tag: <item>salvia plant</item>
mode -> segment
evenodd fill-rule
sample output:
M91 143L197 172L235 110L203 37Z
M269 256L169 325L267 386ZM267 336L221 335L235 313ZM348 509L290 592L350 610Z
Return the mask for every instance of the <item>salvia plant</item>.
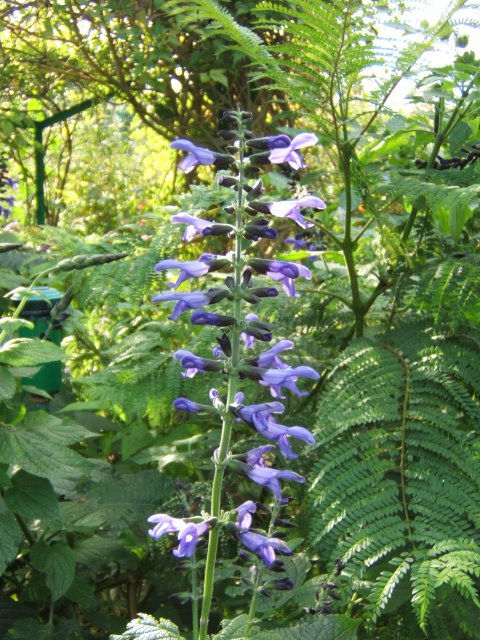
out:
M170 318L175 321L189 311L192 325L209 325L218 328L219 334L212 358L205 358L181 348L174 354L187 378L206 373L222 374L225 387L219 390L211 388L203 405L181 396L173 403L177 411L215 415L221 423L220 441L212 456L214 470L209 513L187 518L177 518L165 513L154 514L149 519L149 534L155 541L168 534L175 534L179 542L172 554L181 559L190 559L192 568L193 636L195 640L205 640L210 619L221 530L238 538L242 554L252 562L252 598L245 629L247 637L255 619L259 596L269 584L282 590L292 586L280 558L294 553L276 530L286 523L282 511L290 501L283 496L281 482L304 483L304 478L293 470L271 466L277 451L286 462L298 458L294 448L296 440L311 446L315 442L311 432L302 426L284 426L275 418L284 412L285 391L301 397L308 393L297 386L300 379L319 380L319 373L308 365L291 366L283 360L283 354L294 347L293 341L282 339L275 342L271 326L251 310L261 299L279 296L279 284L287 296L299 296L295 288L296 279L312 277L309 269L303 265L254 255L258 239L275 239L278 233L272 224L275 218L289 218L305 231L312 225L303 215L305 208L324 209L326 205L318 196L309 195L289 201L273 202L265 200L262 180L258 177L261 165L278 164L297 170L306 167L298 150L315 144L318 140L313 133L302 133L291 139L287 134L256 138L248 128L251 114L241 110L224 112L220 119L220 136L226 143L225 153L214 152L197 146L187 139L174 140L172 147L187 153L178 166L187 173L199 165L213 165L222 170L218 183L230 190L231 195L221 208L218 219L209 220L182 212L173 216L172 222L186 225L183 240L189 241L196 236L226 235L233 249L225 255L201 254L197 260L183 262L172 259L163 260L154 267L157 272L179 270L178 280L168 285L170 290L156 294L152 301L160 303L175 303ZM225 475L227 468L268 490L272 496L272 504L268 506L247 499L233 509L225 510ZM224 275L219 277L220 286L187 292L176 290L184 282L218 270ZM239 430L244 431L247 424L265 439L265 443L244 452L232 452L232 444L242 439ZM271 394L272 400L255 404L249 404L241 385L250 380L255 381ZM197 542L207 538L208 544L203 576L203 595L199 591L200 580L195 573ZM260 511L270 513L270 523L266 531L255 527L255 519ZM273 283L256 282L258 275L268 277ZM210 310L221 302L222 312Z

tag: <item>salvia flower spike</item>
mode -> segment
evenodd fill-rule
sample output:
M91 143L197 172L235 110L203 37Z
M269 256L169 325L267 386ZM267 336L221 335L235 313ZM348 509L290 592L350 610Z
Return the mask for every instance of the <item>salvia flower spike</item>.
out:
M190 323L197 328L206 325L219 328L213 359L179 348L174 355L183 370L182 375L189 378L201 374L214 374L225 388L209 390L210 404L202 404L181 396L174 401L176 411L208 416L217 415L222 425L219 444L212 455L213 473L210 514L202 514L202 518L179 518L162 513L151 515L149 535L156 540L168 534L176 534L178 545L173 552L178 558L193 558L199 540L209 537L204 572L201 619L193 624L195 640L206 640L213 593L220 529L234 530L241 545L271 571L283 571L282 562L276 557L292 555L292 551L275 530L279 509L290 502L282 493L281 482L304 483L304 477L290 469L278 469L271 466L278 451L286 460L298 457L291 445L293 439L312 446L315 441L310 431L303 426L288 426L278 423L274 416L284 413L285 407L279 400L254 404L245 404L245 394L239 387L252 380L269 389L274 398L283 398L284 390L302 397L308 392L297 387L298 379L319 380L319 374L309 365L290 366L284 359L295 346L291 340L281 339L255 355L256 343L272 342L273 327L247 308L265 298L279 295L278 288L255 281L265 276L280 284L287 295L298 296L294 284L299 278L310 279L312 274L304 265L254 255L256 240L276 239L275 218L290 219L304 229L310 226L301 213L304 208L325 209L324 201L313 195L280 202L262 202L264 188L257 165L284 164L296 170L306 166L299 151L318 142L314 133L301 133L292 139L284 134L256 138L247 127L251 115L239 109L222 112L220 119L222 140L226 153L211 151L183 138L175 140L171 147L186 154L178 165L186 174L201 164L229 170L223 173L218 182L227 195L214 220L204 218L201 211L181 212L173 216L172 222L186 225L182 240L189 241L196 236L226 235L234 245L228 256L203 254L195 260L164 259L155 266L157 272L177 270L177 279L167 286L173 290L188 281L197 282L219 268L224 270L223 287L201 288L191 291L165 291L152 296L153 303L175 302L170 318L176 321L183 313L190 313ZM273 495L274 505L271 511L248 498L227 516L223 511L224 476L227 466L234 472L239 472ZM242 453L231 451L234 431L250 428L263 443ZM251 623L255 614L255 599L263 588L287 589L292 586L287 576L260 586L261 568L257 568L256 590L248 618ZM259 513L263 517L270 512L271 522L267 536L251 528ZM220 305L221 309L205 310L210 305Z

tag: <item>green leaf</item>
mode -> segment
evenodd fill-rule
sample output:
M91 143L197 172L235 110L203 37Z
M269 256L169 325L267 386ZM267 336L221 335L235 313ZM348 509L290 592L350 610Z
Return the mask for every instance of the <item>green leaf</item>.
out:
M327 616L317 615L304 619L305 622L289 627L276 630L279 640L311 640L315 638L323 640L356 640L357 636L357 631L360 621L352 619L346 616L338 615L329 615ZM265 636L261 633L255 635L255 640L270 640L269 636Z
M5 400L10 398L14 395L16 388L16 381L14 376L5 368L0 366L0 400Z
M33 637L36 640L52 640L52 627L49 625L44 625L38 621L31 618L25 618L27 619L18 620L13 627L9 629L8 640L32 640Z
M36 432L34 425L16 427L4 425L0 430L0 463L10 464L14 463L24 470L34 475L51 479L66 478L77 478L92 469L92 463L74 451L58 443L55 433L49 434L48 430Z
M43 541L39 541L31 549L30 554L32 563L35 568L45 574L45 578L46 584L51 591L53 600L56 600L66 593L72 584L75 574L75 569L76 563L74 554L71 548L62 543L56 543L49 545Z
M18 338L7 341L0 349L0 363L18 366L34 366L48 362L58 361L66 358L66 355L61 348L49 341L24 338Z
M15 621L29 617L35 617L35 612L23 605L15 601L11 598L0 594L0 638L3 638L8 629L14 625Z
M116 540L99 536L94 536L82 540L76 544L73 549L77 563L91 566L106 561L116 554L123 551L122 545Z
M230 620L226 620L222 621L222 629L219 634L214 636L212 640L244 640L247 638L246 631L246 627L248 620L248 616L244 614ZM261 634L262 640L281 640L276 630L267 632ZM248 636L258 638L258 627L254 626L250 629Z
M0 575L2 574L9 563L15 559L19 548L23 540L23 534L12 513L8 511L0 512ZM2 508L2 504L0 502L0 509Z
M58 504L58 500L50 483L47 479L33 475L21 470L12 477L12 487L7 490L5 494L5 501L12 511L17 514L23 519L27 521L38 519L53 522L53 523L61 521L61 516Z
M72 601L87 609L93 609L98 608L99 602L95 594L94 585L82 576L76 575L69 589L65 594L65 597Z
M131 621L127 625L127 630L121 636L117 635L111 635L109 640L184 640L184 636L181 636L176 625L170 621L162 618L156 619L149 615L140 613L137 618Z
M22 318L3 317L5 318L0 318L0 331L6 331L8 335L12 335L17 332L21 328L25 328L33 331L34 325L32 322Z

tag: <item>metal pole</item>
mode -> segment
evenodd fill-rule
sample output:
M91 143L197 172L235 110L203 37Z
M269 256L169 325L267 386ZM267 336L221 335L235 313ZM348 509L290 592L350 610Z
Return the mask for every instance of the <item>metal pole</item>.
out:
M35 122L34 127L34 148L35 170L36 213L36 224L41 225L45 224L45 194L44 190L45 176L45 150L43 144L43 130L44 126L42 122Z

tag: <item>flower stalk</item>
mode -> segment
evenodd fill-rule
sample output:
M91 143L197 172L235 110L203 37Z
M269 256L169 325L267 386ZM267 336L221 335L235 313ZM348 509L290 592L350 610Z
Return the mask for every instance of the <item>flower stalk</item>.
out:
M208 545L204 573L201 613L198 619L198 578L192 574L193 600L193 640L206 640L213 597L220 531L222 526L234 531L240 543L251 553L256 555L268 569L283 572L283 562L276 557L294 554L281 538L272 536L280 505L289 503L283 496L280 481L305 482L304 478L294 471L270 467L271 457L277 449L286 460L298 457L291 443L299 440L311 446L316 441L305 427L280 425L271 414L283 413L284 405L278 402L244 405L244 394L239 389L244 380L253 380L269 390L274 398L283 398L284 389L300 397L307 394L296 386L299 378L319 379L319 374L307 365L292 367L283 361L283 352L295 346L291 340L281 340L266 350L251 356L257 340L261 344L272 341L272 327L244 309L244 303L257 304L264 297L278 296L279 290L274 286L255 286L256 273L282 285L287 296L298 297L293 281L299 277L311 279L311 272L303 265L248 255L248 243L262 238L275 239L278 234L271 222L277 217L288 218L304 229L312 225L299 213L302 207L322 209L327 205L318 197L310 196L278 203L262 203L263 183L257 179L251 184L250 175L258 173L258 165L281 164L302 169L305 165L297 149L316 143L314 134L300 134L293 139L283 135L255 139L246 127L251 114L239 110L226 112L221 119L223 128L219 135L228 143L226 155L211 152L183 139L175 141L172 147L189 153L179 165L186 173L202 163L236 171L236 175L221 176L219 185L233 191L235 195L223 209L224 214L231 216L226 223L208 220L182 212L173 216L172 222L187 224L183 238L187 242L195 236L226 235L233 239L233 250L225 257L205 253L193 261L164 260L156 265L155 271L180 270L176 283L166 285L173 290L187 280L204 276L216 269L229 268L224 287L195 291L166 291L153 296L153 302L176 302L170 317L175 322L181 314L189 312L192 325L210 325L223 328L214 351L215 359L201 357L181 348L174 355L183 368L182 376L190 378L198 374L221 373L226 381L226 392L224 397L214 388L210 390L211 407L179 396L174 403L176 410L203 414L216 413L222 421L219 445L212 457L214 465L209 513L200 517L178 518L163 514L154 514L148 519L154 526L148 533L155 539L171 533L177 534L179 545L172 552L178 557L194 558L197 540L208 532ZM250 530L257 507L252 500L248 500L235 510L238 515L236 523L232 523L234 512L222 512L225 470L227 466L233 471L244 473L250 480L273 493L275 505L267 535L257 529ZM238 422L244 423L242 429L249 427L271 442L242 453L231 454L233 432ZM249 630L255 617L264 571L258 570L249 617ZM203 307L229 300L231 305L227 315L205 311ZM276 581L278 588L291 588L291 582L287 578Z

